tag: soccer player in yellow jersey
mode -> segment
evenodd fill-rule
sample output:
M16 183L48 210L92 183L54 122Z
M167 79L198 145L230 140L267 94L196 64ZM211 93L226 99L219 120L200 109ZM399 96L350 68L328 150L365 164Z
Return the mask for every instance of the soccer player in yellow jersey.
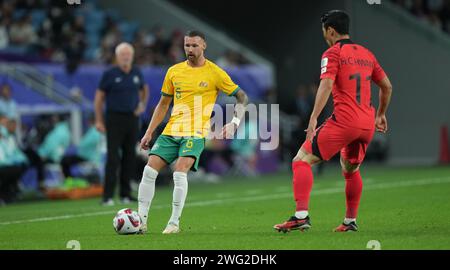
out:
M198 31L189 31L184 38L184 49L188 60L170 67L166 74L161 91L161 98L155 110L147 130L140 144L141 148L150 152L148 162L144 169L142 179L139 186L138 201L138 212L142 220L141 233L145 233L147 229L148 212L155 192L155 181L159 172L162 168L176 160L173 176L174 185L172 207L172 214L163 234L179 233L180 229L179 221L184 205L188 189L187 173L190 169L196 172L200 156L204 148L205 138L209 132L211 115L219 90L237 99L233 120L222 128L222 135L229 139L236 132L241 118L244 116L248 100L246 93L234 83L226 72L212 62L205 58L204 53L207 45L204 34ZM163 120L173 100L173 106L171 116L164 130L150 149L150 142L154 131Z

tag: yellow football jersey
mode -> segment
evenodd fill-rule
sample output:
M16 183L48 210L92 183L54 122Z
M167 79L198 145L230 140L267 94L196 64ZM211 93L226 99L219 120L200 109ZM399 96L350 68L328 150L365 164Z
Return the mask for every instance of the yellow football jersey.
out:
M162 134L173 136L183 136L206 137L210 129L210 122L211 114L220 90L230 96L234 95L239 90L239 86L234 83L226 72L209 60L206 60L205 64L200 67L191 67L187 61L177 64L169 68L166 74L161 91L161 95L173 96L173 107L171 116Z

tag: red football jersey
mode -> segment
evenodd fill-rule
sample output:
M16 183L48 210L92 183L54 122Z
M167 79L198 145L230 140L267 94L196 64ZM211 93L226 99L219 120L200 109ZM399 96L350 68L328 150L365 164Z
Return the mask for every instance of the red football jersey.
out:
M383 79L386 75L373 54L363 46L355 44L347 38L339 41L325 52L322 57L321 68L321 79L329 78L335 81L332 90L334 109L334 116L337 122L347 126L365 129L373 129L375 124L375 110L371 102L371 80L377 82Z

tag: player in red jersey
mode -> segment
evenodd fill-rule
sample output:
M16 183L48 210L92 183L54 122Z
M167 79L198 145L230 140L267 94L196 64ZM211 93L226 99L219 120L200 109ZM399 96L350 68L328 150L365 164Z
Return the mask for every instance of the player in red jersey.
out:
M367 147L372 139L375 130L384 133L388 130L386 114L392 91L391 83L375 57L369 50L351 41L349 35L349 16L344 11L334 10L323 15L321 19L324 38L330 47L322 56L321 67L321 80L307 130L307 137L294 159L292 163L294 196L296 203L296 213L287 222L273 226L276 230L286 232L293 230L306 230L310 228L311 224L308 211L310 195L313 183L312 165L331 159L339 151L343 175L345 179L346 211L344 222L334 230L338 232L357 231L356 218L362 190L362 181L359 170L360 165L363 161ZM332 92L334 107L334 111L331 117L316 130L317 120L329 97ZM379 106L376 112L371 102L371 80L380 87L379 98Z

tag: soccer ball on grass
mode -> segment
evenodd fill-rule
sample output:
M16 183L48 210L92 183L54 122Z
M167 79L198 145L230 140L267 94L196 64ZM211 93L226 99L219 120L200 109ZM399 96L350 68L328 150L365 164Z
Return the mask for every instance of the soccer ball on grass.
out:
M115 230L117 233L122 235L129 234L134 234L138 233L142 222L140 217L137 212L129 208L126 208L119 210L113 220L113 226Z

